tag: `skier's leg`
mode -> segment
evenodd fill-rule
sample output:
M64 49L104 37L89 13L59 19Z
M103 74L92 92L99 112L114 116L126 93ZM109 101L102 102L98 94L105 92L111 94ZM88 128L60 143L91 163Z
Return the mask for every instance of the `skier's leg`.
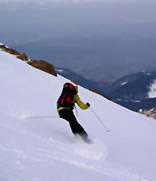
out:
M71 117L70 116L71 119L69 121L70 126L72 130L73 134L78 134L85 137L86 136L87 137L88 136L86 132L82 126L78 123L75 116L74 117L73 111L70 115Z
M59 113L61 118L62 118L68 121L70 125L72 131L74 135L79 134L79 135L84 137L88 137L87 133L86 132L82 126L77 122L75 115L74 115L72 110L61 110Z

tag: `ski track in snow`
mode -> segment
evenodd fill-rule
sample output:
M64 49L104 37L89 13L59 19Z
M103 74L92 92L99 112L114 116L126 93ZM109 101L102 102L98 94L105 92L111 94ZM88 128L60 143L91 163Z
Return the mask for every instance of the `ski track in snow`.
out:
M88 159L76 158L74 159L69 156L64 157L64 152L61 156L61 154L57 152L49 152L46 150L42 149L38 150L38 149L31 150L31 153L25 152L21 150L15 149L11 150L8 148L4 146L0 145L0 150L10 152L11 154L15 154L20 159L16 161L16 164L20 166L19 171L24 169L24 167L22 164L22 160L25 159L29 159L33 161L34 163L34 165L40 163L49 164L47 165L51 164L50 162L56 161L61 162L85 169L99 173L103 175L111 177L119 180L128 181L150 181L147 179L145 179L136 174L132 173L131 171L127 170L121 166L113 166L113 164L109 164L103 163L100 165L93 161ZM33 151L33 155L32 152L32 150Z

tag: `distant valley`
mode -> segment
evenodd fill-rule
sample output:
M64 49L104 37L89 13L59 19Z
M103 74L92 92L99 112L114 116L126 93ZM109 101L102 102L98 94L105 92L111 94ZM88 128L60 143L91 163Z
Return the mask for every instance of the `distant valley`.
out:
M61 67L69 69L79 74L88 79L95 81L101 82L106 81L111 82L116 80L126 75L138 72L147 71L152 71L156 70L156 64L155 59L156 55L155 46L156 42L156 38L146 37L138 37L134 35L130 36L128 35L129 31L124 35L114 35L110 36L102 35L96 35L88 36L82 35L74 36L50 37L49 39L45 39L37 40L33 42L24 42L14 43L13 46L9 44L9 46L14 48L19 51L26 52L30 58L35 59L43 59L51 63L56 67Z

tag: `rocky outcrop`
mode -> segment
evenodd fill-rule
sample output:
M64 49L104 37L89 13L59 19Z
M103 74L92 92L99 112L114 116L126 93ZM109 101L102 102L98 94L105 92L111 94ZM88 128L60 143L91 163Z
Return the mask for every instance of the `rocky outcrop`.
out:
M32 60L28 62L28 64L36 68L48 73L52 75L57 76L55 69L54 69L53 65L43 60Z
M0 44L0 49L13 55L14 55L21 60L25 61L30 65L36 68L48 73L52 75L57 76L57 74L52 64L49 63L43 60L32 60L28 59L27 55L25 54L27 53L23 53L21 54L17 51L11 48L9 48L5 46Z
M141 111L140 109L139 113L140 113L147 116L148 117L152 117L150 118L156 119L156 107L153 108L147 111Z
M18 58L24 61L28 61L30 59L28 59L26 54L24 53L21 54L17 51L11 48L9 48L3 45L0 45L0 49L4 51L9 53L10 54L14 55Z
M24 61L28 61L29 60L26 54L27 53L23 53L19 55L16 57Z
M2 45L0 45L0 48L4 51L9 53L13 55L19 56L21 54L19 52L11 48L7 48L6 46Z

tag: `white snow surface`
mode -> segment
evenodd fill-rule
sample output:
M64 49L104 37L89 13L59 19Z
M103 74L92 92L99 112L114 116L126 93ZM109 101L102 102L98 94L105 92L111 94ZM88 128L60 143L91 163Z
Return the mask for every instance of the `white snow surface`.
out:
M156 81L155 79L149 88L149 92L147 94L149 98L155 98L156 96Z
M92 144L88 144L79 139L74 137L69 127L68 122L59 118L56 109L56 102L61 92L63 84L69 80L60 76L56 77L38 70L19 60L15 56L5 53L0 50L0 107L0 181L92 181L145 181L156 180L156 124L155 120L147 118L144 116L124 108L107 100L101 96L79 86L79 95L83 102L89 102L92 108L98 115L111 131L107 133L100 122L96 118L91 109L83 110L78 108L78 113L77 118L80 123L88 133L93 142Z
M126 85L128 82L129 81L124 81L126 82L122 82L121 85L122 86Z

